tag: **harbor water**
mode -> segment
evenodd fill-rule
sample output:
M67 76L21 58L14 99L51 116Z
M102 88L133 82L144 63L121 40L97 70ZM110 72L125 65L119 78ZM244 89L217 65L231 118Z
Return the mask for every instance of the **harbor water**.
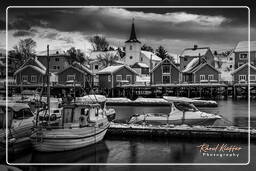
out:
M88 163L160 163L164 164L173 163L247 163L249 159L248 156L248 141L217 140L197 139L186 140L167 138L145 138L139 137L135 138L115 137L110 137L106 136L102 142L84 148L71 151L48 153L37 152L32 149L17 155L9 156L9 162L14 163L75 163L79 164ZM243 127L248 127L248 102L243 100L235 101L230 99L218 101L218 107L200 107L199 110L211 113L217 113L223 116L223 119L215 123L216 126L228 125L229 126L233 125ZM112 106L117 112L116 118L117 122L126 122L132 114L140 114L149 112L168 113L170 107L166 106ZM254 100L251 104L251 126L256 127L255 121L256 115L256 103ZM251 141L251 153L256 152L256 143ZM30 167L26 166L21 167L26 170L36 169L36 166ZM46 170L51 170L49 165L49 168L45 166Z

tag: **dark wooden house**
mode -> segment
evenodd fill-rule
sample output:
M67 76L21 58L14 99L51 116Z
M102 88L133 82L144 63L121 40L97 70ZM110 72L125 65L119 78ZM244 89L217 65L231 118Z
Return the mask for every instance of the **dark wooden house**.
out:
M180 72L178 67L170 60L166 58L155 66L151 71L151 83L154 84L178 84L179 82Z
M232 73L234 84L247 84L250 80L250 83L256 83L256 67L251 65L247 63L243 65L238 68L232 72ZM249 75L249 70L250 72L250 78Z
M149 75L149 66L148 65L144 63L136 62L135 64L130 67L135 70L138 74L143 75Z
M105 88L109 89L114 88L121 85L123 83L134 84L136 80L136 76L139 74L137 72L128 66L126 65L117 65L115 66L109 66L105 68L98 72L99 78L99 87L101 88Z

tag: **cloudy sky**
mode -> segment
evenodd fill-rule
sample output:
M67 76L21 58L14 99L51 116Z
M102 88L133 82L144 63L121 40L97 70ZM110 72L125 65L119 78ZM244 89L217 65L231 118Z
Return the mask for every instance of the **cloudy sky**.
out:
M248 12L247 8L188 8L131 8L111 7L106 8L92 7L88 8L38 8L34 9L16 8L9 8L8 13L8 40L10 49L21 39L32 37L37 43L36 51L40 52L45 50L48 43L52 49L66 50L73 46L87 52L91 47L88 41L88 37L98 34L105 36L112 46L124 46L124 43L129 37L132 20L134 17L137 36L141 42L156 48L160 45L164 46L170 53L179 54L184 48L191 47L195 44L202 46L209 46L214 50L223 51L234 47L238 41L247 40L248 34ZM0 41L0 48L5 48L5 43ZM252 25L251 31L255 32L255 25ZM3 29L0 36L4 36L5 33Z

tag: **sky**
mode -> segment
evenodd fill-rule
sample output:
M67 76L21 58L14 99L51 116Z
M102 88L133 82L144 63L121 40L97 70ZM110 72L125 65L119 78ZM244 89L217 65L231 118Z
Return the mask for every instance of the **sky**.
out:
M124 42L129 38L132 21L134 17L135 26L137 37L143 44L150 45L155 49L160 45L166 48L169 53L180 54L184 48L193 47L195 43L200 47L209 46L212 50L223 51L231 49L240 41L247 40L248 34L248 8L159 8L155 7L149 8L105 7L91 7L87 8L8 8L8 46L10 50L17 44L20 39L31 38L37 42L36 53L45 53L47 44L49 44L51 50L65 51L71 47L78 48L85 52L89 52L92 47L87 38L97 35L102 35L109 41L112 46L119 47L124 46ZM4 26L0 32L0 36L5 36ZM5 42L1 41L0 48L5 48ZM252 22L251 32L255 32L255 26Z

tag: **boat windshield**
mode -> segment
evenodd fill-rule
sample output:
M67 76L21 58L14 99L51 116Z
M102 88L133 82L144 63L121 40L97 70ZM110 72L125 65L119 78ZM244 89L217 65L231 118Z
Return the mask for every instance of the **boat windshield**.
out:
M29 110L31 109L25 108L23 109L22 109L18 111L13 111L13 118L18 120L23 119L29 118L33 116L32 112Z
M175 107L179 110L182 111L191 111L194 112L199 110L194 106L194 105L190 103L180 102L174 102Z

